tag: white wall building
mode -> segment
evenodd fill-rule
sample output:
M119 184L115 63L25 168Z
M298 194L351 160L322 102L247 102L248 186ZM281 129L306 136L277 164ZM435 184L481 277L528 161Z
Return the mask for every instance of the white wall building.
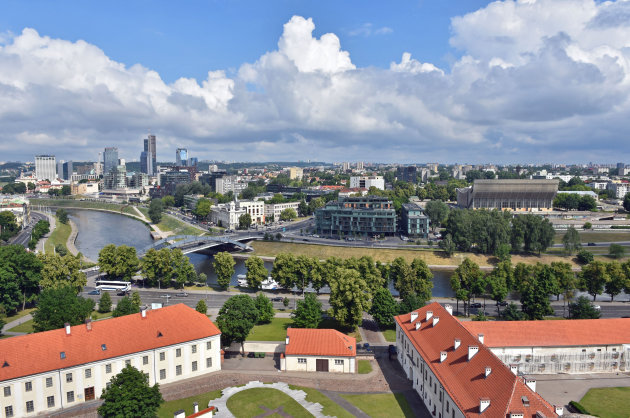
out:
M350 189L357 188L363 188L368 189L371 187L376 187L377 189L384 190L385 188L384 178L381 176L351 176L350 179Z
M149 375L149 385L176 382L220 370L221 366L220 349L220 331L207 317L182 304L178 304L160 309L70 327L0 340L0 408L0 417L32 416L76 406L99 397L111 379L128 364Z
M251 216L252 224L265 224L265 202L261 200L259 201L241 201L218 204L212 207L210 215L210 220L216 224L229 229L236 229L239 225L239 219L241 215L248 214Z
M54 155L36 155L35 158L35 175L38 180L48 180L52 181L56 180L57 176L57 169L56 160Z
M268 220L273 217L274 221L278 221L283 210L288 209L293 209L298 213L299 202L285 202L283 203L269 204L265 204L264 207L265 212L265 216Z
M288 328L284 354L281 358L281 370L286 371L326 372L345 373L356 373L356 339L333 329L316 329Z
M607 189L613 192L616 198L621 199L623 199L628 192L630 192L630 184L628 183L611 183L613 182L607 184Z

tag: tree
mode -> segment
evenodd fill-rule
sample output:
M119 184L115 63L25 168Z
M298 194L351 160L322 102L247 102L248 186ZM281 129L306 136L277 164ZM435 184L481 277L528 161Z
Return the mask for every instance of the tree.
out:
M118 301L116 307L113 311L113 316L118 317L132 314L140 312L139 306L134 303L127 295Z
M613 258L618 259L624 256L625 252L625 248L622 245L618 244L610 244L609 251L609 255Z
M503 320L510 321L519 321L523 319L523 313L521 312L516 304L512 302L509 303L509 304L504 310L501 315L503 319Z
M398 306L391 293L387 288L381 288L375 291L372 301L372 305L369 312L380 327L385 328L390 327L394 325L394 321L393 317L398 313Z
M449 214L449 207L443 201L436 200L427 202L425 210L429 217L432 228L434 232L438 228L445 222Z
M58 208L60 209L57 209L56 214L57 219L63 224L68 224L69 220L68 214L66 210L62 208Z
M202 299L200 299L197 304L195 310L196 308L196 311L205 315L207 314L207 306L206 302Z
M588 298L584 296L579 296L575 302L569 305L569 319L598 319L600 316L600 311L595 308Z
M605 284L605 293L611 297L611 302L613 301L615 296L621 293L624 288L628 287L628 279L621 264L615 261L607 264L606 268L609 278L609 279Z
M238 228L242 230L246 230L250 227L252 223L252 219L250 213L246 213L239 216L239 226Z
M287 289L291 289L295 285L296 279L296 272L297 260L291 253L279 253L275 258L272 270L272 276L281 286Z
M105 291L101 296L99 300L98 307L98 312L101 313L106 313L111 311L112 304L112 300L110 295L109 293Z
M580 241L580 237L578 231L572 226L570 226L564 236L562 240L566 252L571 255L578 250L581 246Z
M129 281L138 270L140 263L135 249L137 248L123 245L117 247L113 244L108 244L99 251L98 263L101 271L105 272L108 276L121 280Z
M37 307L33 314L34 328L35 332L39 332L61 328L63 328L65 323L72 325L78 325L84 322L90 316L95 304L93 300L77 296L77 292L75 288L71 286L64 286L60 287L43 289L40 295Z
M530 269L530 280L522 286L521 297L522 312L528 319L537 320L544 319L544 316L552 314L553 310L550 305L549 296L557 293L557 283L553 271L550 266L538 263L537 265Z
M0 214L0 239L4 241L8 241L12 237L16 235L20 231L17 223L16 215L9 211L2 211Z
M509 290L508 283L511 282L511 267L508 262L502 262L495 267L490 275L486 278L487 290L491 298L497 303L497 307L499 310L499 302L503 301L507 295Z
M170 249L164 248L157 250L150 248L140 262L141 266L142 272L146 280L146 284L150 286L168 286L172 277L173 272L172 270Z
M5 313L10 314L14 313L21 303L24 310L26 303L35 299L40 290L39 286L41 279L42 262L34 253L28 252L20 245L10 245L6 246L0 246L0 307Z
M162 203L165 208L171 207L175 205L175 201L174 197L170 195L167 195L162 198Z
M214 257L213 267L217 276L217 281L219 285L222 289L227 289L229 286L232 277L235 271L234 267L235 263L233 256L227 252L218 252Z
M562 294L564 301L563 306L572 298L575 290L578 286L578 282L575 273L574 273L570 264L562 262L552 262L550 265L557 282L558 288L557 300L559 300L559 295Z
M322 319L322 305L314 293L307 293L303 300L297 300L297 307L291 315L293 319L293 326L300 328L317 328Z
M255 324L258 318L258 313L253 299L246 295L237 295L228 299L221 308L217 317L216 322L222 333L221 337L223 345L227 346L234 342L240 343L243 353L244 351L243 344L249 333Z
M162 217L163 205L161 199L153 199L150 203L148 213L152 223L157 224L161 221Z
M500 262L511 261L511 256L510 254L511 248L510 244L506 243L503 243L498 245L496 250L494 254L499 260Z
M245 261L245 265L247 269L246 278L249 287L256 289L260 287L262 282L266 280L269 274L268 270L265 268L263 260L259 257L255 256L251 256Z
M594 255L590 251L583 249L578 251L577 256L577 261L582 264L587 264L593 261L594 259Z
M628 212L630 212L630 193L626 193L626 194L624 197L623 204L623 208Z
M63 287L68 285L74 288L77 295L87 283L87 279L85 273L81 272L81 255L75 256L69 254L62 257L55 254L37 254L43 265L41 272L41 278L40 285L42 289Z
M456 269L450 279L451 286L456 295L457 305L460 300L464 301L464 309L468 316L469 315L468 308L470 300L475 293L475 290L479 289L484 280L484 276L477 264L468 258L465 258L463 262Z
M56 244L54 248L54 253L62 257L68 254L68 251L64 244L59 243L61 244Z
M292 208L288 208L281 211L280 216L280 220L283 221L290 221L296 218L297 216L296 210Z
M401 294L401 297L408 293L413 292L413 273L410 266L403 257L398 257L391 263L389 271L390 277L394 284L395 289Z
M195 282L197 286L205 286L207 282L207 276L205 273L201 272L197 275L196 281Z
M404 297L398 305L398 314L405 314L418 309L425 305L426 301L417 296L415 293L410 293Z
M446 234L446 235L438 244L439 248L441 249L450 257L453 255L456 250L456 246L452 239L452 238L451 234Z
M592 228L592 224L589 222L585 222L583 225L583 229L588 230Z
M153 387L149 385L148 376L142 372L130 365L126 365L118 374L111 379L108 387L104 388L100 399L104 402L98 409L99 416L106 417L126 417L130 416L143 417L152 417L157 416L157 412L160 406L164 401L157 382Z
M206 219L208 215L209 215L211 211L212 203L211 201L205 198L201 198L197 200L193 213L200 219Z
M354 329L361 323L363 311L368 311L371 305L371 295L367 284L357 271L344 268L338 268L329 280L329 284L331 291L329 300L332 316L343 326Z
M194 266L186 255L179 249L172 249L170 254L173 276L178 287L183 288L186 283L191 283L198 277Z
M267 296L260 292L254 300L255 305L258 312L258 315L256 323L261 324L270 323L274 317L275 313L273 308L273 304Z
M597 295L602 294L606 283L610 280L606 264L600 261L593 261L583 267L580 276L580 289L586 291L589 295L593 296L593 301L595 300Z
M140 295L138 291L134 291L131 296L131 299L132 303L140 309L142 303Z

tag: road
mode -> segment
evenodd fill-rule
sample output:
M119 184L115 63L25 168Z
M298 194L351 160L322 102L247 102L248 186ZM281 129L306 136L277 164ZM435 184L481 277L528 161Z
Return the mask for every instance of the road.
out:
M29 224L14 237L10 240L10 244L23 245L21 246L27 247L30 240L31 236L32 229L36 223L40 220L47 220L46 215L32 211L31 214L31 220Z

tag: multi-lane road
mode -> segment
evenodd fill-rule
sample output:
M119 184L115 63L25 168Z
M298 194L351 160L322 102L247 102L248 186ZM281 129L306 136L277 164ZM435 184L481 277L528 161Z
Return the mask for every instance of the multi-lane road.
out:
M11 244L21 245L27 247L30 240L31 236L32 229L36 223L40 220L48 220L47 216L41 213L36 212L32 211L31 214L31 220L29 224L14 237L10 241Z

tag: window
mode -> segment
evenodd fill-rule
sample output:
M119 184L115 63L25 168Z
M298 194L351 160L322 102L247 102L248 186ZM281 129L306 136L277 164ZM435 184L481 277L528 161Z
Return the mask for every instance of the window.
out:
M213 342L209 341L206 344L206 349L209 350L211 349L212 343Z
M4 389L4 396L7 397L11 396L11 387L9 386L5 386Z
M5 414L7 418L15 416L13 414L13 410L12 406L6 406L5 409Z
M47 388L52 387L53 383L52 377L47 377L46 380L46 386Z
M159 356L160 361L164 361L165 359L165 352L161 352L160 351Z
M149 360L148 356L143 356L143 365L147 365Z
M26 383L25 381L25 391L28 392L32 391L32 383L31 381L27 381Z
M26 412L33 412L34 410L34 402L32 401L27 401L26 404Z
M197 361L193 361L192 364L192 370L193 372L197 371Z
M212 367L212 358L210 357L206 359L206 367L208 368Z
M105 370L106 368L106 373L108 373L108 374L112 372L112 368L111 363L107 364L106 363Z
M67 402L70 403L74 402L74 391L71 391L67 392Z
M91 378L91 369L85 369L85 378L87 379Z
M166 369L161 369L160 372L160 380L162 380L166 379Z
M335 365L339 365L343 366L344 362L344 360L340 359L336 359L335 361Z
M67 383L71 383L73 380L72 373L67 373L66 376L66 381Z
M177 348L176 351L176 357L181 357L181 352L182 352L181 348Z
M54 396L48 396L47 399L47 407L50 408L54 407L55 405L55 403Z
M446 412L450 412L450 404L447 400L446 405Z
M307 360L306 362L306 358L298 358L298 364L306 364Z
M182 374L182 367L181 365L177 365L176 368L176 375L179 376Z
M131 365L131 361L132 360L129 359L125 360L125 365Z
M195 354L197 351L197 345L193 345L192 344L191 349L192 354Z

